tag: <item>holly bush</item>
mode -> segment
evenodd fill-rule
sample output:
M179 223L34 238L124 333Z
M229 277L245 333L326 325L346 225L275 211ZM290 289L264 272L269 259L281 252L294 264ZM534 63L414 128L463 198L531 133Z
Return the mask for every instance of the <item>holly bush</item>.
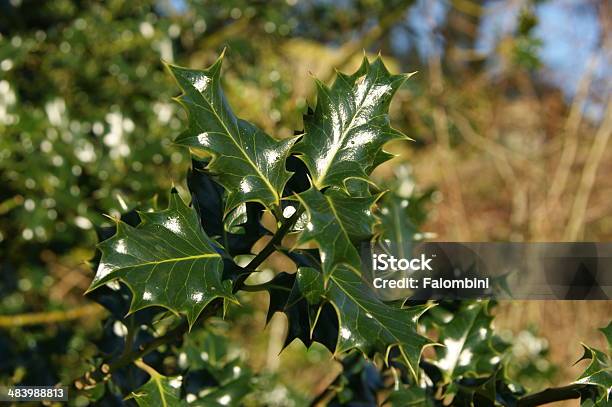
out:
M310 402L314 405L471 406L534 406L557 400L580 398L583 406L610 404L612 325L602 329L609 346L606 352L585 346L584 359L591 360L583 374L567 386L529 393L523 385L508 378L507 369L512 363L510 345L492 330L494 301L381 301L361 271L360 246L390 237L407 247L417 238L414 209L419 197L407 199L393 184L381 186L369 179L373 169L393 156L383 149L388 141L409 139L389 124L388 109L394 94L411 75L389 73L381 58L366 59L352 75L339 73L330 87L316 80L317 104L303 116L304 129L291 138L277 139L235 114L222 92L222 56L205 71L166 65L183 93L176 99L188 113L187 127L174 143L190 148L193 164L186 178L190 197L186 200L173 188L166 208L158 208L155 202L114 219L114 227L101 229L96 274L87 294L110 311L92 368L74 382L78 392L97 404L180 405L299 405L285 393L273 399L274 376L253 373L224 337L228 323L220 319L255 291L269 294L268 321L276 312L284 313L288 322L285 346L298 338L307 348L318 342L327 348L344 368L328 388ZM259 276L267 259L274 254L295 265L262 282Z

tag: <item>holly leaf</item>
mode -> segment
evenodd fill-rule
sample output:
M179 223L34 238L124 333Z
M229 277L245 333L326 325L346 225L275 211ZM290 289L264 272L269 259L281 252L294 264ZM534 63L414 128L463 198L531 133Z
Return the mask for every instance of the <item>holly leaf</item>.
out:
M357 197L352 197L339 190L328 189L324 194L314 188L297 195L297 198L304 207L308 216L308 222L299 237L297 243L302 244L313 241L319 246L320 250L321 265L325 281L341 263L359 274L361 261L358 252L353 243L362 241L371 237L376 219L370 211L379 196Z
M355 348L369 356L375 352L380 352L387 358L388 352L391 347L397 347L404 361L415 379L417 378L418 365L422 351L427 346L433 344L429 339L418 334L416 330L418 318L427 310L429 306L423 305L401 308L393 307L385 304L376 297L370 287L356 274L344 267L339 267L330 278L326 296L336 310L339 323L338 339L335 351L339 353Z
M224 210L226 214L242 203L253 201L259 202L268 207L279 205L282 192L291 174L285 168L285 161L295 139L276 140L252 124L235 116L225 97L221 87L221 69L223 54L209 69L201 70L190 69L168 64L169 69L183 92L177 99L188 113L188 128L174 141L178 144L201 150L213 156L207 168L227 191L227 197Z
M416 227L409 218L406 213L406 209L409 204L408 199L403 198L393 192L388 192L384 196L380 205L378 216L380 220L379 229L380 230L379 241L383 248L393 255L398 258L410 258L412 253L414 243L414 236L417 231Z
M240 357L236 357L236 352L228 341L227 332L223 331L217 333L206 330L200 330L193 335L186 336L183 346L179 349L178 365L184 373L184 377L182 389L190 405L205 406L242 405L241 400L253 390L253 384L256 380L249 368L245 366Z
M330 406L372 406L379 405L377 402L379 392L384 389L384 378L374 363L365 359L359 352L354 352L347 355L340 361L342 365L342 371L324 392L329 392L329 388L334 390L334 397L330 399L325 405ZM325 400L324 393L317 397L316 401ZM311 405L321 405L322 403L313 402Z
M152 368L141 361L135 361L136 365L150 375L150 379L142 386L131 394L131 398L135 400L139 407L160 407L188 406L188 403L180 398L181 386L181 377L167 377L162 375Z
M428 407L436 405L432 400L430 395L428 395L425 389L414 386L404 386L390 393L384 405L387 406L403 406L410 407L408 406Z
M305 133L293 150L305 163L310 173L313 184L320 190L330 185L345 189L345 180L354 178L368 181L368 176L375 166L387 160L391 156L380 152L384 144L393 139L408 139L402 133L390 127L388 113L389 105L394 94L410 75L392 75L388 71L379 56L372 64L365 57L362 66L351 76L339 72L331 88L317 80L317 104L314 112L304 117Z
M327 311L321 309L318 305L323 299L323 283L320 272L308 267L304 267L293 273L280 272L271 280L263 285L269 296L269 305L266 320L267 324L276 312L284 313L287 319L287 333L285 338L284 347L288 346L294 339L300 339L308 348L315 341L320 342L329 349L333 349L332 336L337 333L337 327ZM322 312L326 320L315 328L316 320Z
M321 273L315 269L310 267L300 267L296 273L296 283L292 292L293 297L303 298L311 305L315 305L320 303L325 292L323 281L321 277Z
M588 384L597 387L601 393L601 400L609 401L612 390L612 366L609 355L599 350L583 345L584 351L584 355L580 360L590 359L590 363L586 369L575 382L578 384Z
M274 278L266 283L265 284L265 288L269 295L269 303L266 318L266 324L269 323L276 312L283 312L287 303L295 282L296 275L291 273L281 272L272 277ZM289 325L291 325L291 318L289 321Z
M201 229L196 211L185 204L175 191L171 195L168 209L156 212L139 212L142 221L136 228L117 220L116 234L98 245L102 255L96 274L88 292L116 279L122 280L133 293L129 313L134 312L145 307L160 306L177 313L185 314L191 326L206 305L217 298L235 301L230 281L222 281L223 264L221 256L215 248L215 244Z
M229 214L227 220L234 215L236 226L232 229L239 229L244 233L233 233L228 231L223 221L223 198L224 190L203 167L203 163L193 160L193 168L188 172L187 184L192 196L192 204L198 213L202 227L206 234L223 244L226 251L232 256L251 253L252 246L263 236L270 233L261 225L261 218L264 212L262 204L251 202L241 205Z
M453 313L452 319L440 327L441 334L439 341L445 346L437 348L438 359L433 363L441 369L446 380L450 382L465 375L469 372L471 376L480 376L490 374L500 362L500 353L493 346L494 333L491 328L491 324L493 317L489 314L487 302L480 301L466 303Z

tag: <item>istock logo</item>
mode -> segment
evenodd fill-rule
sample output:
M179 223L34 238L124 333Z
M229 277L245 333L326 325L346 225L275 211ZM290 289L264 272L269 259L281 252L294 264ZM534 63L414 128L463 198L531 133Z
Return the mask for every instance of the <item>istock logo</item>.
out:
M433 257L428 258L422 253L419 258L414 258L410 259L404 258L396 258L395 256L386 254L373 254L372 259L372 268L376 271L388 271L386 270L395 271L405 271L409 270L414 271L428 270L432 271L433 270L429 263L433 260Z

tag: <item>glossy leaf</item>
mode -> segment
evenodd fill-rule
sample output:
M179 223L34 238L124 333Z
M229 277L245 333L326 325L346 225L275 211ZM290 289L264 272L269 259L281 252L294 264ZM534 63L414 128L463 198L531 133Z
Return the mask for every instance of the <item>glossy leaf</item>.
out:
M324 194L313 188L296 196L307 211L308 221L298 240L298 244L314 241L319 246L322 269L325 279L328 279L337 267L342 264L359 273L361 261L357 250L353 242L359 242L371 237L375 220L371 212L371 208L375 202L378 196L360 197L352 197L338 190L328 190Z
M406 210L409 204L409 200L401 197L394 192L388 192L382 197L380 205L380 209L378 213L380 220L379 228L380 232L380 236L379 240L382 246L397 258L411 258L414 242L414 236L416 232L416 228L407 215Z
M296 144L294 150L304 162L308 168L314 185L319 189L330 186L336 186L344 189L346 180L353 178L367 180L374 167L390 157L380 152L385 143L394 139L406 139L405 135L390 127L388 115L389 105L393 96L409 75L390 75L379 56L372 64L365 57L360 68L350 76L339 72L331 88L317 80L317 104L313 113L304 117L305 132L300 142Z
M403 406L407 407L411 406L418 407L429 407L436 406L430 395L428 395L425 389L414 386L403 387L390 393L386 401L385 406Z
M322 299L322 292L318 290L322 288L322 280L319 273L312 269L305 272L302 268L296 273L290 273L282 272L278 274L271 280L263 285L269 294L269 305L266 319L268 323L276 312L284 313L287 319L287 333L285 338L284 347L288 346L294 339L298 339L308 347L315 341L322 343L329 348L333 349L332 338L338 330L333 321L328 320L319 326L315 332L315 321L320 312L319 307L309 303L307 298L318 304ZM313 273L318 274L318 282L316 277Z
M227 406L241 406L241 400L252 391L251 379L250 375L241 375L236 378L228 382L199 398L193 405L206 406L216 406L220 407Z
M252 124L235 116L225 97L221 87L221 68L223 55L212 66L204 70L190 69L168 64L169 69L183 92L177 99L187 111L189 116L189 124L187 130L176 139L176 143L207 152L213 156L207 168L215 175L218 181L227 191L225 214L242 203L256 201L268 206L279 205L284 187L291 175L285 168L285 161L295 139L276 140Z
M468 302L455 311L451 320L439 327L441 334L439 341L443 346L436 349L438 358L435 363L442 371L447 381L451 382L469 373L470 377L489 374L494 371L501 360L499 352L494 349L492 341L494 337L491 326L492 318L488 311L488 302Z
M202 227L207 235L216 239L231 256L251 253L252 246L263 236L269 233L262 225L260 221L264 211L262 204L251 202L241 205L228 215L236 215L234 219L236 224L232 232L228 231L223 219L224 201L224 190L203 167L201 162L193 161L193 167L188 174L187 183L192 196L192 204L198 213Z
M200 227L197 215L193 209L185 205L177 193L172 193L168 209L156 212L143 212L139 214L143 222L134 228L118 220L116 234L98 245L102 255L95 277L89 290L95 289L115 279L120 279L129 287L133 294L130 312L156 305L187 316L190 325L194 323L197 317L208 303L217 298L222 298L235 301L229 281L222 281L223 264L221 256L215 249L215 244Z
M602 395L601 394L601 399L610 400L612 389L612 365L610 355L596 349L583 345L584 349L584 355L580 360L587 359L591 361L586 369L575 382L578 384L589 384L597 387Z
M301 295L309 304L314 305L320 303L325 292L323 281L320 272L313 268L305 267L298 268L296 275L296 280L297 288L293 291L298 291Z
M326 405L331 407L342 406L373 406L377 405L377 393L384 388L384 379L381 373L371 361L365 360L359 352L353 352L341 359L342 371L329 387L335 390L335 396ZM320 405L312 403L311 405Z
M241 405L241 400L252 390L254 378L252 373L240 357L236 357L236 350L228 340L226 331L216 332L208 330L198 332L187 337L179 353L179 367L185 372L182 390L187 396L190 401L189 405L204 406L220 406L227 405L234 406Z
M161 407L188 406L188 403L180 398L180 394L182 382L181 377L167 377L160 374L154 369L142 362L136 362L137 366L150 375L150 380L133 393L130 398L133 398L140 407Z
M412 376L417 377L418 365L423 348L431 344L430 340L417 333L417 319L428 309L427 305L416 306L404 308L398 308L387 305L380 301L373 293L372 289L356 274L344 267L339 267L330 278L328 287L327 296L338 314L339 328L336 354L355 348L368 355L378 352L386 356L390 347L397 347Z

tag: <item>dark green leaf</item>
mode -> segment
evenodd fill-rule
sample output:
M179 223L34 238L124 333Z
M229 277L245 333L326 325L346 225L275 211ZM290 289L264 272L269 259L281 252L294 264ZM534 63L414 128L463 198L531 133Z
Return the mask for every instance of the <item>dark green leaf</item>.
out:
M136 362L137 366L150 375L150 380L130 395L140 407L161 407L188 406L188 403L180 398L180 394L182 382L180 377L167 377L160 374L154 369L142 362Z
M252 202L241 205L231 212L227 218L233 217L236 225L232 228L234 233L230 233L224 225L223 216L223 199L224 191L222 186L215 182L211 175L203 169L203 164L194 160L192 170L188 173L187 183L192 196L192 204L197 211L204 231L211 237L216 238L218 242L222 244L227 252L232 256L250 253L253 244L263 236L269 233L260 223L264 207L258 203Z
M282 192L291 174L285 169L285 161L295 139L276 140L252 124L236 117L224 96L221 86L221 68L223 55L212 66L204 70L196 70L171 65L167 65L184 93L177 99L189 113L189 125L187 130L177 138L176 143L209 152L213 157L207 168L214 174L227 191L227 199L225 205L225 213L248 201L257 201L269 207L279 205Z
M223 264L221 256L215 249L215 244L201 229L197 215L193 209L185 205L177 193L172 193L168 209L162 211L139 213L143 221L136 228L118 221L116 234L98 245L103 255L89 291L118 278L129 287L133 294L130 312L154 305L161 306L177 313L185 313L191 325L206 305L216 298L222 298L235 301L229 281L222 281Z
M296 196L307 211L308 221L298 240L298 245L314 240L319 247L323 273L326 280L338 266L343 264L357 272L360 268L360 258L358 252L353 243L367 239L371 237L375 219L371 212L372 207L379 196L359 197L351 197L338 190L329 190L324 194L313 188Z
M249 368L238 358L234 357L235 351L228 342L227 332L223 331L217 333L206 330L197 332L186 338L179 354L179 367L185 371L183 391L187 396L190 405L201 406L235 406L242 405L241 400L252 391L253 375Z
M406 209L409 205L409 200L401 197L394 192L387 192L381 200L380 207L378 214L380 221L379 227L381 244L392 254L398 258L411 258L414 242L414 236L416 232L416 228L407 215Z
M266 323L268 323L276 312L283 312L287 303L295 282L296 275L291 273L281 272L274 276L274 278L265 284L265 288L269 295L269 304L266 319Z
M323 280L320 272L313 268L306 267L302 267L297 270L296 277L297 289L303 296L309 304L314 305L320 303L325 292L324 287Z
M593 385L599 388L602 394L601 398L609 401L612 389L612 366L609 355L596 349L583 345L585 353L581 360L586 359L590 359L590 363L586 369L575 382L578 384L588 384Z
M436 405L424 388L413 386L408 387L403 387L390 393L386 401L386 406L403 406L410 407L408 406L428 407Z
M377 351L386 356L390 347L396 346L414 378L417 378L418 364L423 348L433 342L417 333L417 319L428 309L427 305L399 308L389 306L380 301L373 293L372 289L356 274L344 267L339 267L330 278L328 286L327 297L336 310L339 322L338 342L336 348L337 353L344 352L355 347L368 356Z
M293 274L282 272L275 276L272 280L265 284L265 288L269 294L269 305L266 320L268 323L276 312L281 312L285 314L287 318L287 334L285 340L284 346L288 346L295 338L300 339L308 348L312 343L312 331L313 321L316 316L317 308L309 306L298 286L296 282L297 273Z
M493 332L491 327L492 317L488 311L488 303L483 301L465 303L454 312L452 319L440 327L441 335L439 340L444 347L437 348L438 359L435 363L443 372L446 378L450 382L469 373L472 376L489 375L500 362L500 353L492 346Z
M337 78L330 88L317 80L317 105L314 112L304 117L305 135L295 146L294 150L304 162L308 168L314 185L319 189L329 186L334 186L344 189L346 179L357 178L367 181L369 174L375 166L388 159L387 155L379 153L385 143L391 140L406 138L402 133L389 126L388 109L393 95L410 75L390 75L379 56L372 64L365 57L360 68L352 76L337 72Z
M213 391L197 399L194 403L188 405L212 407L237 406L242 405L240 401L253 390L251 375L241 375L234 379L213 390Z

